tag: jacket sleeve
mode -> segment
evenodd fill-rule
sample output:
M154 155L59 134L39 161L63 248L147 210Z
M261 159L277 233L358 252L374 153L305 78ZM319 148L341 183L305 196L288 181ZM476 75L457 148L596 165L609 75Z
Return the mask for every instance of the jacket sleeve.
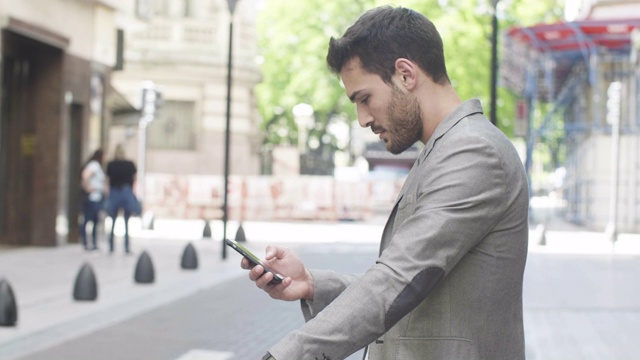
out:
M305 321L309 321L312 319L345 290L358 276L356 275L343 275L331 270L310 270L314 280L314 300L301 300L301 306Z
M377 339L426 298L438 283L450 272L460 259L489 233L508 207L506 196L505 167L500 154L491 141L480 136L468 135L439 139L447 143L434 148L427 158L408 175L417 181L417 185L403 190L403 196L399 203L391 241L371 268L333 299L329 296L320 298L322 303L330 302L324 309L302 327L291 333L269 350L277 360L322 359L343 359ZM336 289L348 284L344 282L330 287ZM334 295L340 291L330 291Z

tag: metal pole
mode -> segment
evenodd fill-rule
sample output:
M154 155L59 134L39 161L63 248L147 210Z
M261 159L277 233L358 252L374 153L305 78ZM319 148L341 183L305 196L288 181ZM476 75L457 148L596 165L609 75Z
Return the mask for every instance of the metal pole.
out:
M617 227L618 209L619 171L620 129L619 120L612 123L612 166L611 195L609 207L609 214L610 220L607 231L610 243L614 244L617 240L618 231Z
M154 120L154 115L156 111L156 103L158 94L155 84L151 81L148 80L143 82L142 88L141 117L138 123L139 127L138 136L138 154L137 175L137 179L136 183L137 187L137 196L140 202L144 204L145 190L146 162L147 130L147 126Z
M146 166L146 153L147 131L147 127L148 123L147 116L149 115L143 115L139 122L138 137L138 154L137 185L137 197L142 204L144 200L145 189L144 182L145 184Z
M222 248L222 260L226 259L226 246L224 241L227 237L228 205L228 193L229 171L230 134L231 101L232 69L233 28L233 12L235 5L230 2L229 40L228 45L227 89L226 112L225 144L224 180L223 215L223 235L221 244Z
M498 31L497 6L499 0L493 0L494 9L492 19L492 42L491 55L491 89L490 116L490 120L493 125L498 126L497 123L496 105L497 99L497 76L498 66L497 53Z
M621 100L623 98L623 87L621 81L611 82L607 94L609 98L607 102L607 121L611 126L611 161L612 165L611 172L611 183L609 209L609 220L605 232L612 245L617 241L618 229L617 229L619 180L619 167L620 135L620 120Z
M632 45L629 70L629 89L628 104L629 108L628 117L628 125L633 129L638 130L637 110L638 92L638 51L640 51L640 32L637 28L632 31ZM636 218L638 220L638 208L635 206L637 197L638 187L634 185L638 183L638 170L630 170L629 193L627 197L627 223L633 227ZM629 164L636 164L636 169L638 169L639 160L638 155L640 151L629 151L630 160ZM632 143L638 149L638 139L636 136ZM634 148L631 144L629 148Z

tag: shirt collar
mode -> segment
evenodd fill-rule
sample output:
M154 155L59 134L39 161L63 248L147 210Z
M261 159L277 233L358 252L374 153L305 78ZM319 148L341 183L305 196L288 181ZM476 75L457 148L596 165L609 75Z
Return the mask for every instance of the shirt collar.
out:
M479 113L483 114L482 105L478 99L471 99L464 102L457 107L439 123L426 144L418 159L418 163L424 160L433 148L437 140L445 134L462 119L471 115Z

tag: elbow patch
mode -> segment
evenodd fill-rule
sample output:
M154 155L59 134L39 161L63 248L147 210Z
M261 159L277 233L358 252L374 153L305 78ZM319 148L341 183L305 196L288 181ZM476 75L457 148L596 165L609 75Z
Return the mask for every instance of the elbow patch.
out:
M393 302L385 318L385 331L387 331L408 313L417 306L425 299L435 286L444 276L444 270L437 267L430 267L417 274L412 280L400 293Z

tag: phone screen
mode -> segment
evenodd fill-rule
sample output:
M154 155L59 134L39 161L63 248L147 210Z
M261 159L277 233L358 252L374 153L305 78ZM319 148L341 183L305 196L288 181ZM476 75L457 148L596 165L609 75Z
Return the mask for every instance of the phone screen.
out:
M280 284L284 278L283 276L272 271L261 263L260 259L243 246L237 242L229 239L225 239L225 243L250 261L254 266L260 264L265 270L265 272L272 272L274 275L273 282Z

